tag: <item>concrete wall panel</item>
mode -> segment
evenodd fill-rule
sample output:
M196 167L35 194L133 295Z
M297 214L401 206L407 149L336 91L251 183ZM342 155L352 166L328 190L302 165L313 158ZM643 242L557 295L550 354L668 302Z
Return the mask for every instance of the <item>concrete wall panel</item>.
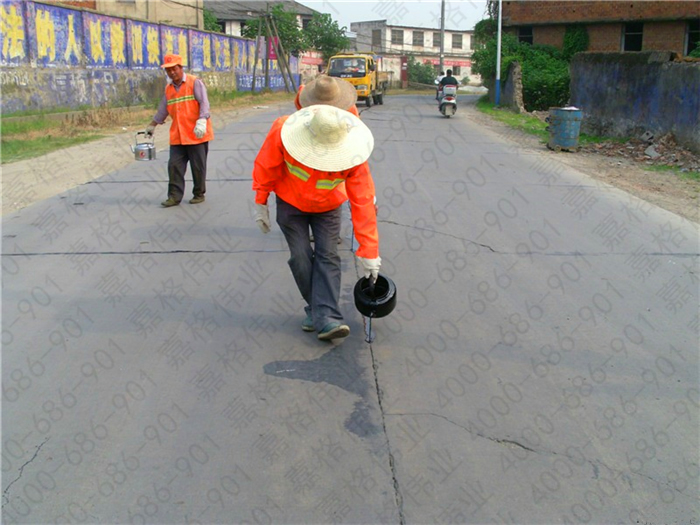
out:
M582 109L584 114L582 130L594 134L618 136L634 136L649 130L658 136L672 131L679 143L700 154L700 62L672 62L670 52L637 53L582 53L575 55L571 65L571 104Z

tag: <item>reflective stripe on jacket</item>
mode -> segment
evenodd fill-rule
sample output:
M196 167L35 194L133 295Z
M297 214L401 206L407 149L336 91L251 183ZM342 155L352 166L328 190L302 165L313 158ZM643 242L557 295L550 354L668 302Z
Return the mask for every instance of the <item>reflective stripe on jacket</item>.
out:
M200 107L194 95L194 84L197 79L192 75L188 74L180 86L179 91L170 83L166 88L167 110L172 120L170 131L170 145L192 145L211 141L214 137L211 119L207 119L207 127L205 135L200 139L195 136L194 129L200 113Z
M255 202L259 204L267 204L269 194L273 192L286 202L307 213L321 213L335 209L341 205L345 200L349 200L354 232L360 246L356 253L358 257L375 258L379 256L376 212L374 204L375 190L373 180L367 162L348 170L337 172L325 172L308 167L295 160L284 148L281 138L281 127L289 116L284 116L275 120L255 161L253 173L253 189L256 193Z

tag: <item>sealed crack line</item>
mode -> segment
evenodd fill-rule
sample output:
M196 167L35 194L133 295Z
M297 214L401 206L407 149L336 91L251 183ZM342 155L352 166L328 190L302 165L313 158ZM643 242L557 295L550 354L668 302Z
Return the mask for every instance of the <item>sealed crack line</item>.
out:
M39 452L43 446L49 439L48 436L43 442L36 447L36 450L33 456L19 468L19 474L16 479L9 483L7 487L3 492L3 499L2 508L6 507L4 506L9 503L9 495L8 493L11 487L22 477L24 469L27 465L34 461L37 457Z
M137 183L141 184L145 182L162 183L168 183L168 180L163 179L161 180L150 180L146 181L142 180L118 180L104 181L98 180L84 182L83 185L96 184L132 184ZM210 179L208 177L207 182L251 182L253 178L232 178Z
M33 252L11 253L3 253L2 257L47 256L91 255L150 255L189 254L235 254L258 253L287 253L289 249L281 249L279 250L243 250L237 251L215 250L182 250L160 251L151 250L129 251L82 252ZM351 251L349 249L341 251Z

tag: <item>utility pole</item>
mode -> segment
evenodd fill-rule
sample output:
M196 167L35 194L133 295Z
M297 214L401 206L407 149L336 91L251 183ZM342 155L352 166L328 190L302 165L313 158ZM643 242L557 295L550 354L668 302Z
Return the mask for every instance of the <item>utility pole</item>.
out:
M497 42L497 57L496 72L495 101L495 105L499 107L500 101L500 96L501 84L500 80L501 76L501 44L502 22L502 0L499 0L498 7L498 19Z
M444 70L444 53L445 31L445 0L441 0L441 15L440 22L441 20L440 33L441 37L440 46L439 71L441 74Z

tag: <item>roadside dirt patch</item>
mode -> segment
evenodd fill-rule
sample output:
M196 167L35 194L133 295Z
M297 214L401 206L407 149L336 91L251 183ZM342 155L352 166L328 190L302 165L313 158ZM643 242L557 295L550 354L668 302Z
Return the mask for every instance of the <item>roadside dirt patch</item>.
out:
M543 141L539 138L514 129L479 112L472 104L464 108L470 113L468 117L500 134L506 135L518 143L520 147L536 150L555 160L580 171L591 177L619 188L642 199L674 213L696 223L700 223L700 181L682 177L670 171L649 171L643 166L678 166L696 174L700 163L697 156L679 147L671 137L663 137L655 142L655 151L660 155L655 161L645 156L645 150L651 145L645 141L631 141L627 143L610 142L586 145L578 152L555 152L548 149Z

